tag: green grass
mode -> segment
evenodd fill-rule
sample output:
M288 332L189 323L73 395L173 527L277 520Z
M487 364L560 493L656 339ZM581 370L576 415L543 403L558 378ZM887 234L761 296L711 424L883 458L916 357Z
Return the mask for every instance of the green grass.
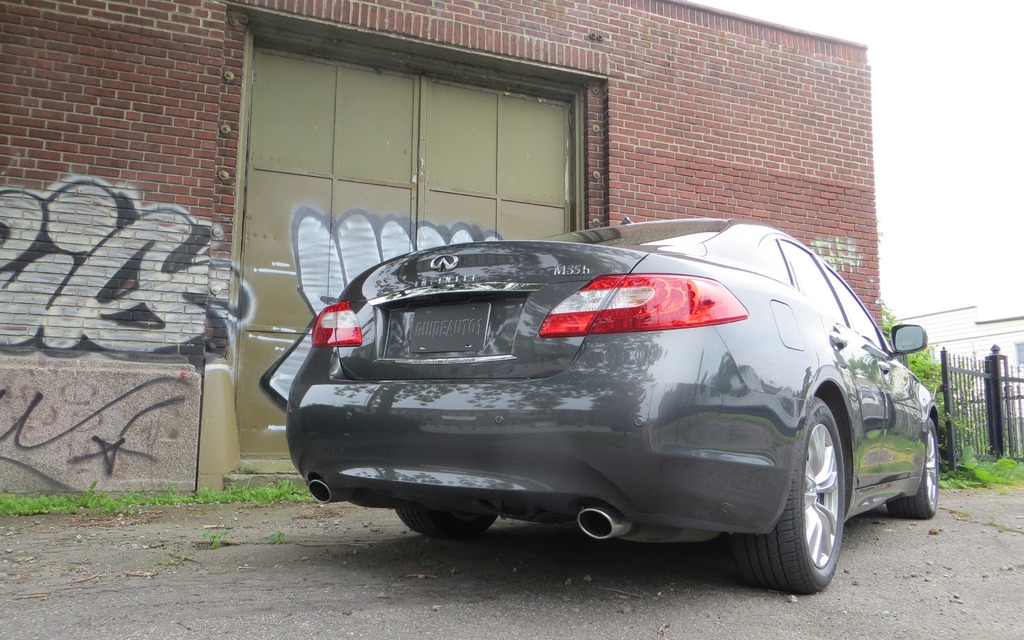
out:
M54 513L70 514L83 510L107 514L132 514L138 507L185 504L208 504L241 503L255 505L266 505L284 502L311 502L312 498L306 490L289 480L284 480L271 487L251 488L236 486L224 491L201 489L196 492L181 493L174 486L155 494L132 493L113 496L94 489L95 485L79 495L65 494L38 496L17 496L9 494L0 494L0 516L45 514Z
M1005 458L993 461L977 461L972 454L968 456L966 451L965 456L959 463L964 467L955 472L945 472L941 474L940 486L945 489L994 488L1024 487L1024 464Z
M210 549L214 550L220 548L223 544L223 547L232 543L224 539L231 532L222 530L214 532L210 531L204 531L200 534L209 541Z
M285 502L311 502L312 498L304 487L300 487L290 480L284 480L273 486L257 488L236 486L224 491L201 489L196 492L181 493L174 486L155 494L132 493L113 496L91 488L77 495L67 494L36 496L17 496L10 494L0 494L0 516L33 515L49 513L70 514L85 510L102 514L132 514L140 507L185 504L217 504L238 503L254 505L267 505ZM1009 459L993 461L977 461L969 450L960 462L963 468L955 472L942 472L939 485L944 489L999 488L1024 488L1024 465Z

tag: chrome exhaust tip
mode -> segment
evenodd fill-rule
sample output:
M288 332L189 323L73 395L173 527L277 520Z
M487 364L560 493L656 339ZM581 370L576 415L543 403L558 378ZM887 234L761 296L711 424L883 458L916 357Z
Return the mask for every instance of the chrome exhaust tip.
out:
M328 485L320 479L313 479L308 482L308 489L313 498L320 503L326 503L331 502L331 491Z
M597 507L588 507L580 511L577 516L577 523L580 529L589 537L599 540L603 540L624 535L632 529L632 523L623 520L616 514L608 510Z

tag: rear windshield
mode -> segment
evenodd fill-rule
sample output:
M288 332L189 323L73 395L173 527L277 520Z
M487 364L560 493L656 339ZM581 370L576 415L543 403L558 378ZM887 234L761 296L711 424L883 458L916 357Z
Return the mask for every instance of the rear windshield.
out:
M717 219L692 219L688 220L665 221L631 224L612 227L578 231L550 237L545 240L613 246L617 245L636 246L650 244L668 244L677 245L702 243L726 229L730 225L730 221Z

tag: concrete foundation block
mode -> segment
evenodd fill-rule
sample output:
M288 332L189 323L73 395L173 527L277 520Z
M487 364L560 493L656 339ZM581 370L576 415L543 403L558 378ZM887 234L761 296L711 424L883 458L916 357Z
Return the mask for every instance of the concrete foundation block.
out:
M79 352L77 357L50 357L36 353L24 355L0 355L0 492L15 493L80 492L95 484L97 490L107 492L160 491L172 486L184 492L196 489L201 383L201 374L184 362L157 362L113 359L102 355Z

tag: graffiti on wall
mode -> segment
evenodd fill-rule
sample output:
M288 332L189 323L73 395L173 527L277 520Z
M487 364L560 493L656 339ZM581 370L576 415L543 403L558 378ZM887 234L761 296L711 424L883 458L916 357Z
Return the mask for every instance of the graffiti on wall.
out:
M228 323L227 304L208 303L210 228L181 207L173 204L147 204L137 191L93 177L75 175L39 191L9 186L0 187L0 351L13 355L0 362L0 486L19 491L80 489L97 480L109 488L143 488L147 478L160 482L166 478L182 484L194 483L198 411L198 375L177 365L150 363L150 354L182 353L199 365L207 326ZM164 376L153 369L170 368L176 373Z
M170 204L144 205L135 191L84 175L61 181L40 192L12 187L0 187L0 345L36 348L135 351L189 351L180 347L191 342L201 347L207 322L207 303L209 226L198 221L186 209Z
M90 367L68 375L68 369L40 368L6 369L4 373L19 373L0 384L0 482L5 490L70 491L99 481L139 487L149 477L159 482L151 488L164 488L157 479L169 477L188 482L192 473L186 465L194 465L194 457L180 469L163 457L178 439L191 440L187 405L197 383L186 374L149 377L132 376L126 389L107 384L109 375L123 381L125 375L115 369L98 374Z
M353 209L336 218L310 207L299 207L293 215L291 238L298 290L311 313L310 321L329 304L338 298L347 284L366 269L415 249L426 249L460 243L501 239L495 231L485 231L475 225L458 223L450 227L425 223L414 226L408 217L374 215L360 209ZM311 347L308 326L302 334L261 379L263 389L279 404L284 404L294 376Z
M861 260L855 239L838 237L814 239L810 245L838 272L853 272L860 268Z

